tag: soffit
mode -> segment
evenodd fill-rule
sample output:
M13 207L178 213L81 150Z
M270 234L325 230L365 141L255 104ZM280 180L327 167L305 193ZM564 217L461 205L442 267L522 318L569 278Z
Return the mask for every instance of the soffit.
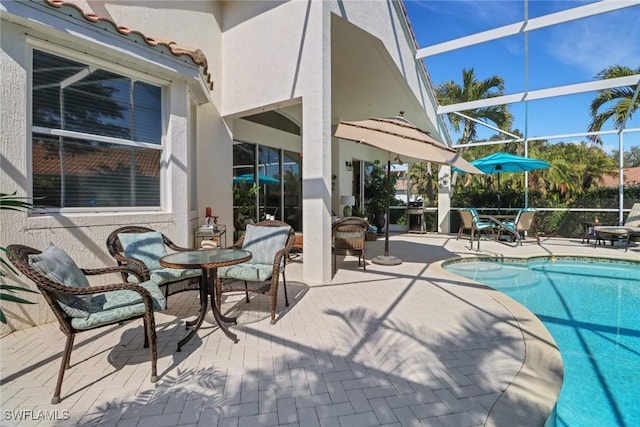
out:
M439 139L437 128L431 122L396 64L387 51L382 41L354 25L334 15L331 20L332 84L332 121L345 120L363 120L370 117L386 118L396 116L401 111L405 112L404 116L417 126ZM417 64L404 64L409 69L414 70Z

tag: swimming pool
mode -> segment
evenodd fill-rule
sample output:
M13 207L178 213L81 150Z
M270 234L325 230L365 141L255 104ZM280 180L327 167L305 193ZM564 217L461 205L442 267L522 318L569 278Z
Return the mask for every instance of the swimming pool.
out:
M569 257L538 257L528 260L499 260L452 262L442 265L448 271L490 286L504 293L525 306L540 318L558 344L564 363L564 379L556 410L556 425L564 427L609 426L638 426L640 422L640 263L605 261L593 259Z

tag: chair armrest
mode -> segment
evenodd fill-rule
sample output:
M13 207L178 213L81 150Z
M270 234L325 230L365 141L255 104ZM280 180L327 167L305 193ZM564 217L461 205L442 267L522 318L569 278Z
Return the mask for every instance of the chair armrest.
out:
M284 267L286 263L283 262L284 257L290 253L294 248L292 247L286 247L284 248L279 250L276 254L274 258L274 262L273 264L274 270L279 269L281 265Z
M141 261L137 259L131 258L126 257L120 254L113 254L113 256L121 265L119 266L123 267L128 268L127 272L131 270L131 266L135 266L134 270L136 271L135 275L141 275L141 280L145 281L150 279L150 273L147 266Z
M113 284L96 286L92 286L81 288L54 283L51 287L55 292L59 294L80 296L85 295L99 294L102 293L119 290L129 290L134 291L143 295L148 295L151 299L151 295L148 290L138 284L121 282Z
M144 279L143 273L140 272L125 265L120 266L100 268L96 269L80 269L86 275L96 275L114 273L124 273L136 276L139 281L145 281L150 279Z

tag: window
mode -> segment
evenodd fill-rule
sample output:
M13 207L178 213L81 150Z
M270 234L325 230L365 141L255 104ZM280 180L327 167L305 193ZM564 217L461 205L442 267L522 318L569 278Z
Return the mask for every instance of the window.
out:
M127 208L160 208L160 164L162 153L162 91L161 87L108 71L95 66L67 59L38 50L33 50L32 107L32 155L33 197L43 197L38 203L49 208L97 208L108 210Z

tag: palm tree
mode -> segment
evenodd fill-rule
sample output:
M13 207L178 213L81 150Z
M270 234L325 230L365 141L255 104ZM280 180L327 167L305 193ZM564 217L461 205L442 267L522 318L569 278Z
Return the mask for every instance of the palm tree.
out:
M454 81L449 81L439 84L435 89L438 100L441 105L449 105L492 98L504 95L504 79L499 76L493 76L481 81L477 79L473 67L462 71L462 87ZM480 121L492 123L500 129L510 130L513 122L513 117L506 105L498 105L461 111L467 116ZM463 126L463 133L458 143L467 143L477 138L476 122L462 117L456 114L449 113L448 118L453 129L458 133ZM454 188L459 174L454 172L451 182L451 192Z
M504 95L504 79L499 76L493 76L481 81L477 79L473 68L462 70L462 86L452 80L440 84L435 89L438 100L441 105L448 105L492 98ZM506 105L498 105L468 110L461 112L475 119L486 122L491 122L501 129L510 130L513 122L513 118ZM476 122L462 118L458 115L451 113L447 115L455 132L460 132L460 128L464 125L464 130L459 143L466 143L477 138Z
M621 129L624 124L627 112L631 105L630 115L637 111L640 106L640 95L633 99L636 90L636 86L624 86L615 88L600 90L597 94L590 107L590 112L592 120L588 128L588 132L599 132L605 124L612 119L616 128ZM615 65L604 69L597 74L597 78L604 79L609 79L640 74L640 67L634 69L625 66ZM596 143L603 144L599 135L589 135L588 139Z

